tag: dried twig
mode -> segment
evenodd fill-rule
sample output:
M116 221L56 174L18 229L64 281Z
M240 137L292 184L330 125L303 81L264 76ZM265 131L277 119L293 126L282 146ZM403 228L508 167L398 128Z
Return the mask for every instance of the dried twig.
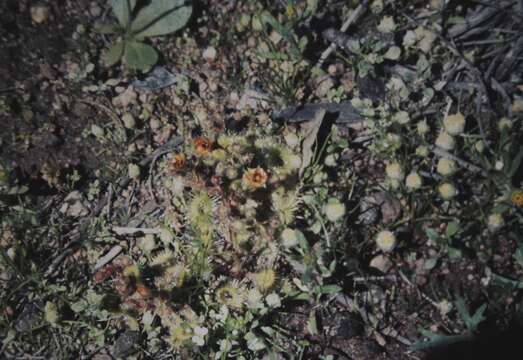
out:
M470 163L436 146L432 146L430 149L434 154L440 157L448 158L454 161L464 168L472 172L479 173L483 175L483 176L487 176L488 175L486 171L479 167Z
M368 5L369 0L363 0L344 23L340 29L341 32L345 32L350 26L352 24L364 13ZM328 57L338 46L332 42L331 45L321 54L320 58L316 64L316 67L320 68Z
M160 230L159 229L149 228L144 228L126 227L122 227L114 226L110 229L118 235L125 235L146 234L159 234Z
M101 258L100 258L96 264L94 269L95 271L101 268L110 262L117 256L118 256L123 249L120 245L116 245L105 255Z

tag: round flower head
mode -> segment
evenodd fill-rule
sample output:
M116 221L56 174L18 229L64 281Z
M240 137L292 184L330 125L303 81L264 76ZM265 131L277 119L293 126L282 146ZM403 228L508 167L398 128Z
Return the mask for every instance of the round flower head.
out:
M497 125L499 131L504 131L502 130L506 129L508 130L512 128L513 124L511 120L506 117L504 117L500 119Z
M286 249L291 248L297 245L298 243L298 239L296 233L296 231L290 228L285 228L282 232L281 234L282 244Z
M128 171L129 175L131 178L136 180L139 179L140 175L140 169L138 165L132 163L128 165Z
M289 131L284 136L285 141L288 146L292 148L293 148L299 145L300 141L298 136L293 132Z
M418 134L422 135L427 134L430 130L430 129L426 120L424 120L417 123L417 130Z
M148 234L143 237L138 239L138 247L143 251L148 254L152 252L156 247L156 242L154 237L152 234Z
M324 210L324 212L326 216L329 221L334 222L338 220L344 216L345 214L346 208L345 210L345 205L336 200L336 201L329 202L329 203L325 205Z
M482 140L478 140L474 145L474 149L475 148L477 152L481 153L483 152L485 148L485 144Z
M51 302L46 302L44 309L44 317L46 321L52 324L54 324L58 322L59 318L58 308L56 304Z
M450 200L452 198L457 195L457 191L455 187L450 183L447 182L440 185L438 188L439 193L442 198L446 200Z
M184 154L175 154L172 158L169 163L169 170L173 173L177 172L184 168L186 164L186 158Z
M241 308L243 305L245 294L244 289L239 287L235 282L230 282L217 290L216 295L218 302L227 306L235 308Z
M517 189L519 190L514 190L511 194L511 200L512 204L518 207L522 207L523 205L523 190Z
M429 154L428 148L425 146L421 145L416 148L416 155L417 155L423 158L427 157Z
M453 137L448 133L444 131L439 134L439 135L436 140L436 145L441 148L445 150L452 150L455 146L455 141Z
M181 176L176 176L172 178L171 185L171 190L174 194L178 195L182 194L185 188L185 182L183 177Z
M258 288L263 292L268 290L274 286L276 279L276 274L274 270L268 268L263 270L259 272L254 274L254 280Z
M403 180L404 176L404 174L400 164L396 162L392 163L391 163L386 166L386 173L389 178L395 180L399 180L399 181Z
M276 308L281 306L281 300L278 294L274 293L270 293L266 298L267 305L272 308Z
M418 173L416 172L412 172L407 176L406 181L406 187L412 190L414 190L419 189L422 185L422 179Z
M453 174L456 170L456 165L454 161L450 159L446 158L442 158L438 160L437 168L437 172L442 175L445 176L449 176Z
M205 138L196 138L193 143L196 155L200 156L204 156L208 155L211 151L212 146L211 141Z
M488 228L492 231L498 230L500 228L504 225L504 220L501 214L495 213L488 216Z
M462 133L463 133L465 126L465 118L463 114L459 113L451 115L444 119L444 127L446 132L451 135L458 135Z
M376 237L376 243L379 249L385 252L389 252L393 250L396 245L396 238L394 234L390 231L386 230L383 230L378 233Z
M243 174L243 182L248 188L257 189L265 186L268 178L267 174L263 168L257 167L259 168L249 169Z

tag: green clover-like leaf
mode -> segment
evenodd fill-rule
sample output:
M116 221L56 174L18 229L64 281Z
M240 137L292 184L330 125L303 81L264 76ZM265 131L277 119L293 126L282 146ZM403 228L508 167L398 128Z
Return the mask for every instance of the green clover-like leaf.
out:
M135 41L130 41L126 43L125 50L125 59L127 64L132 68L143 70L147 69L153 66L157 62L158 58L158 54L155 49L151 46L147 44Z
M108 67L115 65L121 58L123 56L124 50L124 43L120 41L113 44L109 49L106 55L105 62Z
M136 5L137 0L111 0L112 9L120 24L122 28L126 29L130 22L131 18L131 14L133 10Z
M140 11L131 25L131 32L140 38L165 35L171 33L180 29L187 24L192 12L192 6L188 4L186 0L152 0L151 4L145 7Z

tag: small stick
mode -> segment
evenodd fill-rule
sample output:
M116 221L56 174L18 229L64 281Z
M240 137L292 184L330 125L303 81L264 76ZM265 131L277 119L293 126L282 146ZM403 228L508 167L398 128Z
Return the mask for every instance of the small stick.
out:
M418 289L418 287L411 282L404 273L400 270L398 272L401 278L410 286L416 289L421 296L421 297L427 301L439 310L440 308L439 304L437 303L428 296Z
M118 235L134 235L138 233L149 234L160 234L160 229L148 228L126 227L122 227L114 226L110 229Z
M475 165L471 164L464 160L440 148L436 146L432 146L430 149L434 154L440 157L445 157L455 161L456 162L461 166L465 168L470 171L477 173L481 173L484 177L488 175L486 171L479 167Z
M350 25L354 22L362 15L368 6L369 0L363 0L349 17L343 24L339 31L344 32L350 27ZM329 47L322 53L316 65L316 67L320 68L328 57L337 47L336 43L331 43Z
M120 245L116 245L105 255L101 258L98 261L95 266L94 271L98 270L110 262L117 256L118 256L123 249Z

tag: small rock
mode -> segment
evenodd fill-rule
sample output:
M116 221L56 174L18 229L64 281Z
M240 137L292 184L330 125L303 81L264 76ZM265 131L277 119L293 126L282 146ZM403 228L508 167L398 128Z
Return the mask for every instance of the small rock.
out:
M333 79L329 76L328 75L324 75L319 77L314 80L315 94L317 97L322 98L326 96L329 90L333 88L335 84Z
M49 17L49 8L45 5L41 4L37 4L30 7L30 12L32 20L36 23L39 24L43 23L47 21Z
M363 198L360 203L360 213L358 217L359 222L360 222L364 225L373 225L378 221L379 215L378 207L376 201L375 196L370 195Z
M68 216L75 217L85 216L89 213L89 209L87 207L83 202L82 194L78 191L72 191L64 200L64 202L60 209L60 212Z
M378 255L371 260L369 265L385 274L386 273L387 273L392 266L392 262L386 256L382 255Z
M112 102L115 107L123 108L127 108L130 105L136 102L137 98L137 95L133 88L133 86L129 86L128 88L119 95L114 98L113 98Z
M211 46L205 49L202 55L204 59L208 62L212 62L216 59L217 55L217 52L215 48Z
M387 193L383 192L379 194L378 200L381 205L380 211L381 209L382 220L384 224L390 223L396 220L400 216L401 212L401 205L399 201Z
M136 122L134 116L130 113L126 113L122 116L122 120L124 124L124 126L128 129L132 129L136 126Z
M273 30L270 35L269 37L271 41L274 45L276 45L281 41L282 37L277 31Z
M269 99L267 95L262 93L255 90L249 90L246 90L240 99L237 106L238 110L245 110L249 108L254 111L262 109L268 108L269 104L268 101Z
M362 318L358 315L354 313L348 312L344 312L340 314L337 314L331 318L327 320L326 324L329 328L329 334L330 336L346 340L353 338L362 334L364 330L364 324Z
M20 315L17 319L15 323L15 329L20 332L25 332L29 331L35 327L41 320L41 316L36 305L34 304L27 304Z
M138 331L127 330L120 335L113 346L112 355L117 358L124 358L132 354L136 350L135 346L138 342L140 337Z
M90 10L89 10L91 15L94 17L98 17L102 14L102 10L100 6L97 3L93 2L92 4L91 2Z

